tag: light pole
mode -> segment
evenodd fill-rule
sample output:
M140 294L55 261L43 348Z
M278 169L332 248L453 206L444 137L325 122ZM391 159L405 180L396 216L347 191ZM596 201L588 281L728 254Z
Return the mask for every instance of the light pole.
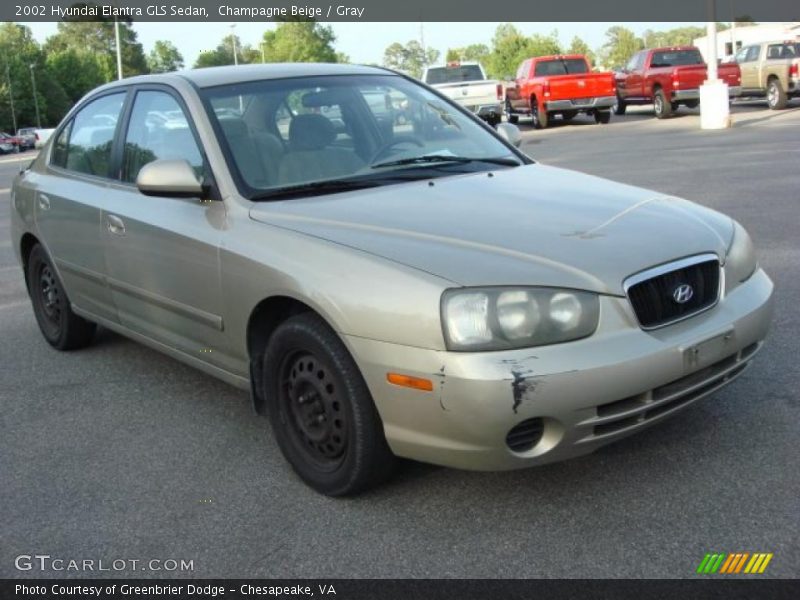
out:
M14 133L16 133L17 129L17 123L15 113L14 101L13 96L13 89L10 76L8 63L7 58L4 53L6 79L8 88L10 109L11 113Z
M118 76L118 80L122 80L123 76L122 57L121 50L119 20L115 17L114 23L115 27L115 33L116 55Z
M41 129L41 122L38 101L35 76L34 72L35 64L31 63L29 66L30 68L32 83L33 95L35 106L36 115L37 123L38 128Z
M231 40L233 52L234 64L236 66L238 65L237 50L235 31L236 23L230 25L231 31Z

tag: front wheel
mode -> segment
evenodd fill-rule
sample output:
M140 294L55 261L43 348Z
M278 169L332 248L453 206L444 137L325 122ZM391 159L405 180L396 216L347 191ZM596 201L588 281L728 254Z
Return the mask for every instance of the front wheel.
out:
M671 103L667 101L663 90L659 89L655 91L654 98L654 108L655 116L659 119L663 119L669 117L672 112L672 107Z
M531 103L531 113L532 121L534 128L539 129L544 129L548 127L549 121L549 116L546 110L539 110L539 105L534 99Z
M625 100L617 94L616 104L613 106L613 110L616 115L625 115L627 107Z
M62 283L51 261L43 247L37 243L32 249L28 257L27 272L28 289L36 319L40 329L47 342L54 347L63 351L83 348L91 343L97 326L72 312L70 302Z
M281 451L303 481L318 492L331 496L356 494L380 483L391 474L395 461L384 437L383 426L365 382L351 356L339 338L322 319L310 312L289 318L275 330L268 343L264 359L264 395L272 428Z

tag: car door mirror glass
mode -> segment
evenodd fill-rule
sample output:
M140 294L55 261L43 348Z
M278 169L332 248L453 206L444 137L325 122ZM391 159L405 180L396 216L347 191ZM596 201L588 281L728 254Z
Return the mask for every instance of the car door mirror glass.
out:
M518 127L509 123L499 123L496 128L498 135L510 144L517 148L521 145L522 139L520 131Z
M146 195L153 196L184 197L201 197L203 193L202 183L197 177L194 170L186 159L161 159L145 164L140 170L136 179L136 185L140 192Z

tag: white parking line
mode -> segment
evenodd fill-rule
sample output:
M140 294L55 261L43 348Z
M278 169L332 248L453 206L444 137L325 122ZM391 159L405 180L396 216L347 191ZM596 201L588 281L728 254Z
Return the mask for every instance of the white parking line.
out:
M38 156L38 152L37 154L25 155L19 157L7 158L0 159L0 164L5 163L10 163L30 161L34 160Z

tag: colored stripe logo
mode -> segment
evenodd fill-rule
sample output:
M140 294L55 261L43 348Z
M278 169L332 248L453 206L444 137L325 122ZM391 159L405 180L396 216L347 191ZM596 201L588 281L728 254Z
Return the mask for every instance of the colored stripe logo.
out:
M759 574L764 573L773 556L773 553L751 553L744 552L740 553L706 553L696 570L697 574Z

